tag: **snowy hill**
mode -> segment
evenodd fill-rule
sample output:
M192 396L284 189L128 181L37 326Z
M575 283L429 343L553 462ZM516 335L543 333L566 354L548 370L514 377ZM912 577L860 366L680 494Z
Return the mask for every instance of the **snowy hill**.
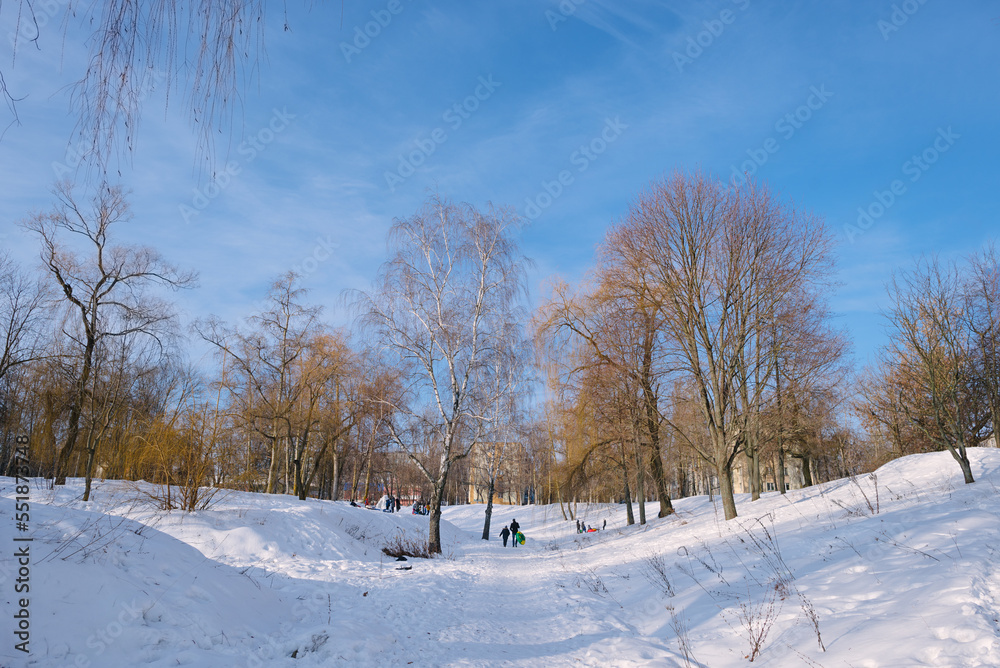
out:
M648 504L648 525L626 527L623 505L578 506L585 522L608 530L579 536L557 506L495 507L491 541L481 541L483 505L446 508L441 558L397 562L380 551L388 541L425 539L428 518L405 513L388 514L338 503L229 492L208 510L189 514L154 510L132 483L97 483L93 501L83 504L80 480L52 493L38 480L31 485L29 531L18 533L14 523L16 490L11 478L0 481L4 635L0 658L2 666L558 666L562 665L719 667L752 665L878 668L893 666L1000 666L1000 450L972 449L975 484L966 486L947 452L914 456L895 461L871 475L750 501L738 497L739 518L725 523L720 508L705 497L676 500L676 516L655 520L656 504ZM15 553L30 535L30 656L15 650L15 615L20 610ZM525 546L502 548L496 533L515 516L527 537Z

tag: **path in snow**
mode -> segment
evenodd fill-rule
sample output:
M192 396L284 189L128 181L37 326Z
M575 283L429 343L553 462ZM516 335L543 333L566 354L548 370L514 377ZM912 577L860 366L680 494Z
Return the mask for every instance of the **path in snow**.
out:
M386 623L400 631L394 649L382 657L386 665L431 665L446 658L449 665L647 665L674 666L673 655L660 640L642 637L615 612L622 609L601 588L597 577L568 565L576 559L565 557L561 551L535 545L503 549L498 541L468 547L460 560L411 561L413 571L402 572L409 595L413 597L413 610L398 609L398 591L391 595L397 606L386 611Z

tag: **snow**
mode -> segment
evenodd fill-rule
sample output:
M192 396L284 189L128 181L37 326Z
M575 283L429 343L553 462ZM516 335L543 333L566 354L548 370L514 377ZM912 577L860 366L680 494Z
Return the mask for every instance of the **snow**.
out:
M161 511L149 505L146 483L96 482L92 501L82 503L82 480L53 491L33 480L30 495L30 656L14 650L15 570L14 480L0 480L3 620L0 665L5 666L661 666L723 667L753 665L876 668L895 666L1000 666L1000 450L970 449L976 484L964 485L959 468L947 453L916 455L892 462L871 475L736 503L741 517L726 523L719 503L703 497L674 500L676 515L657 520L658 503L647 505L648 525L626 527L624 505L578 505L583 521L608 530L579 535L557 506L494 506L491 541L480 540L485 506L446 507L442 524L443 556L398 562L380 552L388 540L426 540L428 517L356 508L344 503L232 492L221 494L210 509L191 513ZM503 548L497 534L515 516L527 538L525 546Z

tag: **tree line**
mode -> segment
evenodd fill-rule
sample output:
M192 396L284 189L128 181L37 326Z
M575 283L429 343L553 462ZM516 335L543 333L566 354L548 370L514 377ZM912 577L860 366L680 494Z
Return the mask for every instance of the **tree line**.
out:
M972 483L967 449L991 437L1000 413L1000 364L997 356L998 260L991 248L963 262L921 259L888 283L890 336L877 364L857 374L850 365L848 333L837 327L828 303L834 276L834 241L822 219L789 204L761 183L728 184L698 172L678 172L650 184L607 231L588 274L576 286L554 279L534 309L528 309L527 261L517 243L522 221L512 208L462 204L434 195L409 217L395 220L389 232L389 253L368 290L344 294L356 317L351 328L332 328L293 272L277 277L257 310L236 324L212 318L181 324L169 298L171 291L195 288L197 277L150 248L120 243L119 230L133 219L125 191L105 184L83 202L68 183L57 185L52 210L30 215L20 225L39 241L39 265L25 268L0 255L0 467L9 472L15 435L29 435L34 473L60 486L71 476L83 476L86 501L94 478L148 481L142 490L163 508L204 509L219 488L362 501L386 493L426 503L430 514L429 549L439 553L441 506L477 497L487 502L484 539L494 499L558 503L570 520L580 500L624 501L629 523L646 521L646 501L657 501L659 517L673 513L672 498L718 493L726 519L737 517L736 490L761 493L868 471L893 457L920 451L949 450ZM185 357L192 339L207 343L215 355L211 368L196 368Z

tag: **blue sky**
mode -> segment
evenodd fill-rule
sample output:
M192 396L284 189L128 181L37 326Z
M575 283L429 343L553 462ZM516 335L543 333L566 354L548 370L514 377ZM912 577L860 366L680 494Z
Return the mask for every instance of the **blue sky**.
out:
M487 3L405 0L305 5L289 0L287 11L274 2L259 71L207 156L201 152L176 90L165 109L163 85L149 96L133 153L115 167L121 183L131 190L135 220L120 231L124 239L154 245L171 261L201 273L200 288L177 296L186 320L213 314L233 322L255 310L271 280L295 267L333 324L346 322L338 299L344 288L366 288L385 257L385 233L394 217L411 215L433 189L461 202L510 204L533 219L522 235L524 251L536 262L530 278L535 299L553 274L577 281L591 265L595 246L644 185L676 168L706 170L726 179L746 168L800 207L823 217L836 235L840 287L830 298L839 321L853 336L859 363L867 360L884 336L879 310L890 273L924 252L957 258L981 248L999 229L1000 3L932 0L797 3L756 0L690 2L578 0ZM63 41L59 14L42 27L40 49L21 46L12 65L9 44L17 3L4 3L0 24L6 56L0 66L17 103L21 124L10 127L0 142L0 243L25 264L37 261L36 244L14 225L32 211L50 208L58 165L70 163L73 126L68 85L81 76L86 51L72 18ZM870 214L858 228L859 208Z

